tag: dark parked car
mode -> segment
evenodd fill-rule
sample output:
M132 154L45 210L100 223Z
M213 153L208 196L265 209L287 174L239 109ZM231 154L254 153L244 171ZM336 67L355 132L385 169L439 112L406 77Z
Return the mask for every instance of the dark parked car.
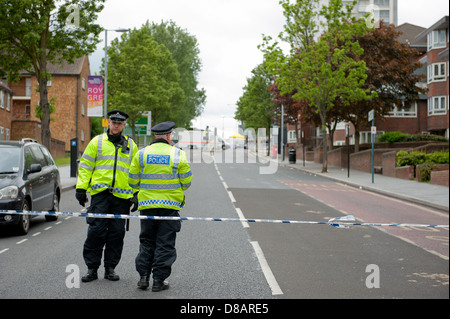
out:
M31 139L23 139L20 141L0 141L0 210L23 210L46 211L59 211L59 204L61 193L60 174L50 153L44 146ZM30 219L37 215L0 214L0 227L7 226L14 228L17 233L24 234L28 232L30 225ZM58 216L46 216L44 218L48 221L56 220Z

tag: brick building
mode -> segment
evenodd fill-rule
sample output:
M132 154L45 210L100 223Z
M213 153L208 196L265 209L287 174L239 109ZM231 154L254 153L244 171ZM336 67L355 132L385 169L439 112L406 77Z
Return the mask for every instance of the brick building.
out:
M0 81L0 140L10 140L11 128L11 118L12 120L11 105L13 92L7 85L6 81Z
M405 101L402 108L393 107L391 112L382 119L376 120L377 137L386 132L397 131L412 134L434 134L449 137L449 118L448 113L449 105L448 80L449 72L448 51L449 45L448 16L445 16L428 29L408 23L403 24L397 27L403 34L399 36L398 40L409 44L419 52L417 59L424 64L422 68L416 70L416 74L423 74L428 76L415 85L429 89L427 94L420 94L418 101ZM299 151L302 143L299 137L303 131L307 148L312 149L318 147L320 140L320 131L310 124L306 123L302 127L299 122L297 126L288 124L287 133L289 147L296 147ZM337 129L334 134L334 145L345 145L345 123L338 123ZM365 128L360 128L360 143L371 143L371 137L370 124ZM350 124L350 144L354 144L354 129Z
M427 129L430 133L449 137L449 118L448 114L449 106L449 16L445 16L430 27L419 34L416 38L418 40L427 41L427 50L426 54L427 68L427 85L428 89L427 98Z
M51 76L51 81L48 82L48 100L55 102L55 112L50 114L50 128L52 140L52 155L54 152L53 148L59 148L58 153L58 157L62 153L70 151L70 140L77 137L79 142L79 149L82 153L89 142L91 133L91 121L87 114L87 80L90 73L89 58L85 56L81 58L75 59L73 64L66 63L61 67L57 65L48 64L47 69ZM11 116L11 140L18 140L27 136L41 141L41 127L40 120L35 116L36 112L36 107L39 103L40 99L37 79L33 74L22 72L20 81L15 83L9 83L9 88L15 93L12 99ZM53 146L54 143L59 146Z

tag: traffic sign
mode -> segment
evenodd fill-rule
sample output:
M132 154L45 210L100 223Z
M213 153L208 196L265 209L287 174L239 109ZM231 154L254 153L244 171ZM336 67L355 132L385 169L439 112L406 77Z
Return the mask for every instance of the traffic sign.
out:
M373 120L374 118L374 111L372 108L372 110L368 112L368 120L369 122Z

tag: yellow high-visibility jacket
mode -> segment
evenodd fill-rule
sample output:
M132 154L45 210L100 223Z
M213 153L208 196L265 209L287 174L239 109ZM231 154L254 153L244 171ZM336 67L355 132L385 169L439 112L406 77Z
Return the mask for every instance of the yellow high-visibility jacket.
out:
M76 188L90 191L91 196L108 189L117 197L127 199L133 197L133 191L128 182L128 176L132 158L138 152L138 148L134 141L129 137L125 137L127 140L127 146L126 151L121 145L115 146L108 138L108 134L104 133L95 137L91 140L86 148L84 153L80 160L77 183Z
M178 148L170 145L164 142L157 142L150 145L139 151L133 158L129 173L129 184L135 191L139 191L138 196L139 205L137 209L142 210L152 208L163 208L176 210L180 210L184 204L184 191L190 187L192 178L192 173L189 166L185 152Z

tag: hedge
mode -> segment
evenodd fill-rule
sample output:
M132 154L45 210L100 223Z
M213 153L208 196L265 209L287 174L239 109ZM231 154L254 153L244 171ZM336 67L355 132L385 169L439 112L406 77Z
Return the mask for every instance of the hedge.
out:
M397 162L397 166L406 166L411 165L415 166L419 164L427 163L440 164L449 164L449 151L441 151L427 154L427 153L416 151L409 152L403 151L399 151L396 155Z
M415 167L420 164L419 169L420 177L420 181L424 182L430 180L431 172L433 169L435 164L449 164L449 151L441 151L427 154L422 152L415 151L409 152L403 151L399 151L396 155L397 162L397 166L406 166L413 165L415 169Z
M422 134L411 134L403 133L398 131L395 131L391 132L387 132L381 135L378 139L379 142L386 142L393 143L397 142L418 141L431 141L444 142L448 142L448 139L442 136L428 134L430 135Z

